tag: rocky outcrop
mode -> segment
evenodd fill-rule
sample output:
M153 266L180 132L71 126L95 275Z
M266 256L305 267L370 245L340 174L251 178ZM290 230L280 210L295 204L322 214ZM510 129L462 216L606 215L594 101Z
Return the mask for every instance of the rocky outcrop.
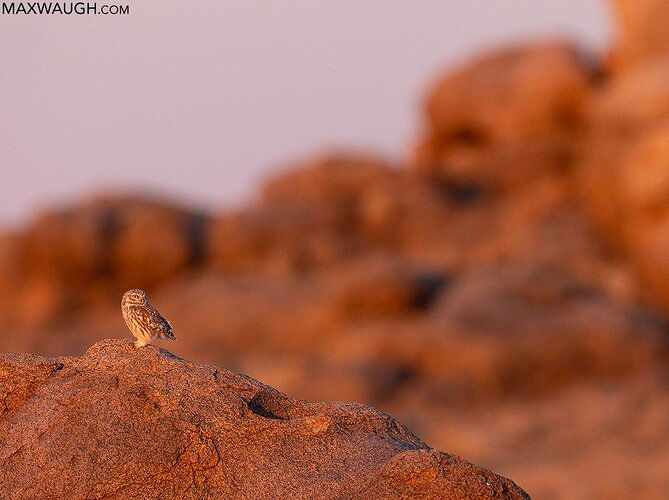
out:
M609 0L615 14L619 36L611 56L613 68L619 70L625 70L631 67L641 65L652 60L665 57L669 51L669 36L666 31L666 25L669 20L669 6L664 0Z
M590 91L591 70L570 46L547 43L515 47L478 58L439 80L430 93L426 103L427 128L416 150L414 168L450 186L475 186L488 191L503 191L540 175L563 172L569 169L573 150L573 133L581 124Z
M212 218L211 230L207 245L207 263L216 271L232 274L250 272L273 275L292 275L314 270L340 261L352 255L358 247L350 226L350 217L343 208L328 202L304 201L293 203L283 202L267 206L256 207L241 211L217 215Z
M148 288L159 286L188 270L192 270L204 262L208 218L206 214L149 196L132 195L95 197L78 205L72 205L45 212L34 219L24 231L0 238L0 278L12 285L10 298L5 301L0 291L0 302L12 302L5 315L0 316L4 324L41 325L69 318L71 314L106 301L103 297L110 294L116 295L139 283Z
M642 284L641 293L645 299L665 310L669 310L669 289L666 284L669 273L669 264L666 259L669 213L666 201L669 183L667 172L669 129L669 59L664 59L629 70L613 81L597 96L590 113L590 132L582 161L576 172L576 182L590 219L602 238L615 252L624 257Z
M69 207L42 215L31 225L25 235L29 267L43 276L69 282L72 286L87 285L105 278L117 283L122 289L139 280L156 286L203 259L203 233L206 220L203 214L183 208L161 200L142 196L116 196L96 198L79 206Z
M509 480L446 453L429 448L395 420L371 408L356 403L311 403L291 398L248 377L222 369L194 364L151 346L137 351L128 341L113 340L95 343L82 358L45 359L29 355L7 354L0 356L0 490L6 498L370 498L528 498L522 489Z
M293 166L289 169L266 183L262 190L262 200L266 203L309 201L340 203L345 206L355 205L363 192L386 179L393 177L393 168L383 160L369 155L339 152L323 155L319 157L306 160Z

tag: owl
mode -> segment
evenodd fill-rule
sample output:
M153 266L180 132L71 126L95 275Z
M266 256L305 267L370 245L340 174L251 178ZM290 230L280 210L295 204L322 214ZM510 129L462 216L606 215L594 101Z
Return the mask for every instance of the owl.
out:
M176 340L174 335L172 326L149 302L145 291L140 289L131 289L124 293L121 303L121 311L126 324L135 338L137 339L135 343L136 348L143 347L156 338Z

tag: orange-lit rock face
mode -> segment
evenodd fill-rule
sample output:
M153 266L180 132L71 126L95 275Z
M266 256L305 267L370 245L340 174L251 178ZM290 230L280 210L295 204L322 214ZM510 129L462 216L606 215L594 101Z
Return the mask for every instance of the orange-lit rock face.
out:
M626 209L620 195L627 187L621 185L621 170L639 144L669 124L669 63L664 60L625 72L614 80L608 82L594 98L589 108L588 135L584 141L582 158L577 170L575 184L589 210L589 217L599 227L606 238L620 249L620 223Z
M113 220L109 222L113 227L112 249L110 253L109 265L115 274L115 279L125 288L133 287L133 283L145 283L147 287L154 287L187 270L203 264L208 219L204 214L157 203L137 206L124 206L112 215Z
M8 233L0 236L0 282L3 286L0 286L0 325L7 326L16 320L16 312L14 302L16 296L26 279L26 252L24 246L24 240L20 235Z
M394 170L382 160L369 156L358 155L345 153L331 153L294 166L290 171L276 177L265 184L261 197L264 203L311 201L348 204L355 203L364 192L383 181L394 176Z
M513 48L480 58L441 79L429 94L426 107L428 120L426 129L415 153L415 167L426 174L456 186L479 185L485 188L498 189L524 182L539 174L570 169L574 129L579 128L589 93L590 68L586 67L572 48L556 44Z
M248 272L289 275L308 271L340 261L353 253L357 248L348 212L342 207L327 202L303 201L294 203L284 202L233 213L222 214L213 218L207 245L207 261L216 270L228 273L239 273Z
M606 86L591 105L590 134L576 178L591 220L614 251L626 259L645 285L640 290L646 300L667 310L669 306L669 289L666 284L668 236L666 207L669 130L669 64L667 60L659 60L628 70Z
M47 213L40 216L22 233L15 237L20 243L23 253L21 257L22 277L17 290L27 293L27 300L34 300L40 304L52 304L48 306L25 309L29 317L32 310L45 312L38 315L46 320L72 309L85 307L97 302L108 302L104 297L135 286L154 287L165 283L179 274L203 264L208 220L204 214L145 197L121 197L99 198L81 205ZM59 306L64 290L69 299L69 307Z
M669 117L669 60L659 60L630 70L607 82L590 105L589 109L591 116L592 125L597 133L617 134L616 141L620 138L625 139L638 137L666 123ZM612 142L611 146L615 146L614 138L609 135L608 139Z
M260 498L352 498L371 499L397 497L416 498L528 498L524 491L508 479L428 447L399 423L375 410L356 403L312 403L295 400L248 377L222 369L194 364L152 347L137 350L128 342L116 340L97 343L81 358L44 359L26 355L1 355L0 365L0 489L11 497L25 498L105 496L109 498L154 498L167 495L172 498Z
M27 233L29 263L40 275L58 277L75 284L91 282L102 279L110 279L127 288L129 282L138 281L150 286L166 280L190 266L202 262L204 232L206 228L204 216L163 202L140 197L122 197L95 200L82 206L44 215L31 226Z
M668 310L669 305L669 125L650 134L629 148L627 154L621 157L617 172L613 173L615 182L613 196L613 202L618 214L614 229L622 247L629 257L630 262L648 288L644 290L645 297Z
M669 36L666 30L667 22L669 22L669 5L664 0L610 0L614 13L618 35L617 40L614 46L613 59L614 68L618 70L625 70L638 65L642 65L650 61L666 57L669 52Z

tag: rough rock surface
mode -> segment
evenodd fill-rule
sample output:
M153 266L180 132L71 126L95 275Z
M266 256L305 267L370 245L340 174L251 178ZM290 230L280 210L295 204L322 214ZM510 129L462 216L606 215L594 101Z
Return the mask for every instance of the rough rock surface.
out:
M222 369L194 364L151 346L137 351L128 341L108 340L93 345L83 357L50 359L18 354L0 355L0 489L4 498L417 498L528 498L522 489L509 480L446 453L431 449L392 418L361 404L338 402L311 403L293 399L248 377Z

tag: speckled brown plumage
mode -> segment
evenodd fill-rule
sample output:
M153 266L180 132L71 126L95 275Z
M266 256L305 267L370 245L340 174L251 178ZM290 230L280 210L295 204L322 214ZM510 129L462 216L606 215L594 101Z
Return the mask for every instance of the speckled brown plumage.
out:
M145 292L140 289L131 289L124 293L121 303L121 311L126 324L135 338L137 339L135 343L136 347L142 347L149 343L156 338L165 339L175 339L172 326L149 302Z

